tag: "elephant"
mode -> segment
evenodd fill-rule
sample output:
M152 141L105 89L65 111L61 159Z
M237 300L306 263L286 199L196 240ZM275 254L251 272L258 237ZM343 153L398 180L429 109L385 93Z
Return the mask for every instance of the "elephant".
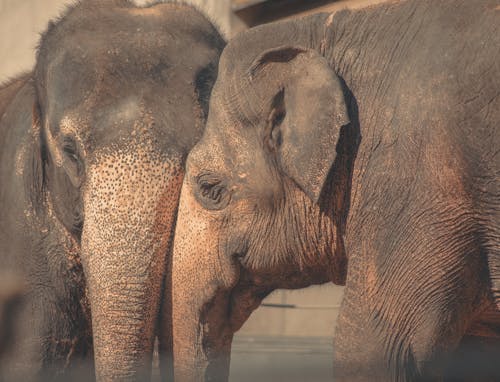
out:
M441 380L466 337L485 337L499 344L500 334L500 89L500 4L499 0L459 1L405 0L306 16L255 27L230 40L221 55L217 79L210 100L207 124L202 137L188 155L178 211L172 258L172 314L174 373L177 381L227 380L232 337L265 296L277 288L297 288L329 282L346 286L334 335L333 369L336 381L390 381Z
M22 305L24 291L23 287L24 283L18 277L7 274L0 273L0 377L2 367L1 362L1 358L7 353L12 345L12 341L16 330L16 318L19 310Z
M90 369L84 380L113 381L147 380L151 374L151 363L155 339L159 343L162 373L167 377L171 372L171 342L169 266L175 220L187 153L201 136L208 111L208 100L218 69L218 59L226 42L216 26L195 8L185 4L156 2L140 7L127 0L83 0L70 7L59 20L50 23L40 42L33 71L12 80L0 87L0 265L3 271L19 274L27 283L24 307L19 315L20 335L16 340L6 380L71 380L72 370L79 370L88 362Z

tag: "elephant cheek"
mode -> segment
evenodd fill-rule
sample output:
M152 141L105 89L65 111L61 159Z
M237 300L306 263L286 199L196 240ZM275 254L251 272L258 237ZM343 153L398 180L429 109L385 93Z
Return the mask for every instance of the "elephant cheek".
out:
M229 300L230 292L238 277L238 269L219 252L219 240L221 225L216 214L203 210L192 196L190 185L185 181L180 201L172 259L172 305L173 349L175 380L186 381L227 380L229 368L229 360L232 332L229 319Z
M111 155L102 157L89 169L84 194L85 221L82 236L82 261L88 285L92 316L96 376L99 381L124 380L143 380L149 377L156 325L159 312L165 269L182 176L180 165L148 153L130 155Z

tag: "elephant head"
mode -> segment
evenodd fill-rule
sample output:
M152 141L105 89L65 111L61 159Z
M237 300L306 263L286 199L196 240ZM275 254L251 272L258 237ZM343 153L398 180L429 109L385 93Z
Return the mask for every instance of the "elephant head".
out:
M74 7L58 22L49 26L40 43L34 75L35 101L33 108L33 134L37 143L34 150L32 195L35 209L41 210L47 206L50 217L58 220L76 244L76 256L82 264L91 316L97 380L142 380L150 373L153 344L158 334L162 349L168 349L171 340L169 320L169 293L163 293L169 252L184 170L185 157L200 135L205 122L209 95L217 72L218 58L225 42L209 21L192 7L178 4L158 4L140 9L123 0L111 0L102 2L85 1ZM159 320L162 298L164 321Z
M181 196L174 243L173 264L174 375L180 380L223 380L227 378L230 347L233 334L268 293L277 288L298 288L329 281L344 284L346 265L342 237L347 198L344 190L353 161L345 157L345 145L357 139L350 129L351 123L346 92L342 81L319 53L300 40L295 21L266 26L265 40L259 27L237 37L228 44L221 57L218 77L211 97L207 126L202 138L189 154Z

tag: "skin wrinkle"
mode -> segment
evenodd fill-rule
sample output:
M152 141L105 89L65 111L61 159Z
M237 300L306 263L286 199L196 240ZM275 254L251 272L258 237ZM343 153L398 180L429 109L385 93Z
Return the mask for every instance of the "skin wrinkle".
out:
M87 296L86 282L83 276L82 267L79 256L80 252L80 244L67 231L55 217L51 199L50 193L45 194L46 200L48 219L43 222L37 220L37 223L47 225L42 230L45 236L49 233L49 230L58 232L63 243L63 252L67 259L67 263L65 263L65 277L71 280L78 288L80 292L76 297L76 302L81 308L81 312L86 317L86 322L90 322L90 307ZM79 354L74 353L77 349L80 354L87 351L91 346L92 329L85 325L80 333L75 333L73 337L69 338L61 338L60 333L53 333L53 336L44 336L44 340L46 340L53 344L57 349L66 355L63 369L59 372L64 372L69 366L70 362L78 359ZM60 248L56 246L50 246L47 257L50 262L54 262L59 256ZM75 313L70 311L68 318L76 322L80 321L81 317L75 316ZM58 288L65 289L66 285L62 285ZM33 218L39 219L39 215L34 215ZM44 284L41 288L48 288ZM45 358L41 360L45 363Z
M292 264L298 261L299 270L306 275L308 269L318 269L324 266L324 258L329 265L335 251L335 239L333 234L335 230L329 217L318 218L319 208L311 203L307 197L291 186L281 202L275 203L271 206L272 212L257 210L253 218L248 219L250 223L246 241L250 243L245 256L242 260L243 265L251 272L256 270L275 269ZM317 232L316 224L325 224L326 228L320 236ZM277 243L275 248L263 249L264 244L271 242ZM236 218L242 219L239 213ZM269 255L262 255L265 251ZM305 256L296 256L301 253ZM230 232L228 236L233 236Z
M16 174L21 177L23 176L24 167L24 163L26 155L27 146L26 142L23 142L16 154L16 162L15 166L16 170Z
M411 300L406 298L403 299L397 296L393 297L397 300L391 302L390 300L383 298L380 305L377 309L382 312L389 313L385 307L395 305L395 301L399 301L398 304L410 301L417 301L415 305L419 306L418 301L423 301L430 302L434 300L421 292L414 291L411 297ZM380 332L383 333L387 332L396 333L400 332L406 328L418 328L419 324L407 322L408 316L405 321L404 317L400 317L390 314L395 317L391 317L390 322L394 325L399 325L401 329L396 330L393 326L392 330L385 327L380 328ZM436 275L438 280L442 271L438 268L433 271L432 265L426 262L426 275ZM386 293L386 288L381 284L375 292L374 290L374 296L384 296ZM401 273L399 267L404 266L404 263L400 262L400 264L393 264L396 269L388 269L388 273ZM396 290L405 290L411 286L405 284L396 286ZM410 340L416 336L413 334L407 333L403 338ZM433 281L433 278L426 277L425 283L430 283L427 285L432 285ZM401 308L392 312L403 312L408 311L408 308ZM416 268L414 274L418 275L421 274ZM418 315L413 315L411 316L418 319ZM439 268L440 266L439 260L436 263ZM434 251L439 250L439 248L434 247ZM403 279L401 280L406 282L409 280ZM390 354L394 351L387 351ZM381 280L384 280L383 275ZM410 282L415 282L415 279ZM443 305L442 300L440 305ZM393 299L390 295L389 298Z
M57 144L56 141L52 135L49 125L48 120L45 121L45 126L47 126L47 129L43 131L45 131L45 138L48 146L51 153L52 159L56 165L56 166L61 167L62 167L63 163L63 157Z
M323 53L326 52L326 46L328 42L326 35L326 31L332 26L335 15L340 12L346 10L357 10L365 8L375 7L381 4L396 4L400 2L406 0L359 0L357 1L345 1L344 3L340 4L339 8L330 13L325 23L325 35L321 41L319 50Z

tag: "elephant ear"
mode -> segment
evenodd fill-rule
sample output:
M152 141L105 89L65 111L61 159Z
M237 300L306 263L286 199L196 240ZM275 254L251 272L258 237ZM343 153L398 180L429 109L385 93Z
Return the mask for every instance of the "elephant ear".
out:
M343 89L339 78L326 61L318 52L298 47L290 47L284 46L265 51L252 64L250 72L251 77L255 77L262 71L270 71L268 79L277 78L278 86L274 86L274 91L267 133L268 145L276 154L283 171L297 183L314 202L318 202L320 194L336 155L336 145L339 138L341 127L350 123Z
M36 213L41 213L45 195L45 173L46 153L43 146L40 118L40 110L38 102L35 102L32 107L32 124L31 145L31 149L29 152L29 159L26 164L25 171L26 172L25 181L26 194L30 196L30 201Z

